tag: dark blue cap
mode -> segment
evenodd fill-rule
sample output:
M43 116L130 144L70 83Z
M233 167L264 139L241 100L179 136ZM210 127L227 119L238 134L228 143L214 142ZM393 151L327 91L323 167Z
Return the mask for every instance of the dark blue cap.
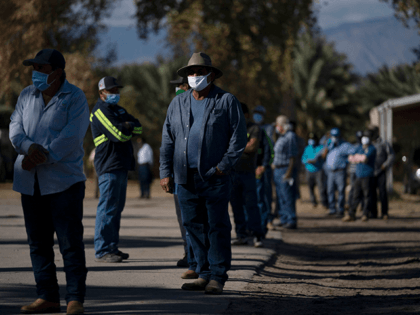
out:
M332 136L339 137L340 135L340 130L337 128L332 128L330 132L331 137Z
M36 54L35 58L31 59L24 60L23 63L24 66L30 66L36 63L36 64L40 64L44 65L47 64L57 68L65 69L65 60L62 54L58 51L54 49L43 49Z

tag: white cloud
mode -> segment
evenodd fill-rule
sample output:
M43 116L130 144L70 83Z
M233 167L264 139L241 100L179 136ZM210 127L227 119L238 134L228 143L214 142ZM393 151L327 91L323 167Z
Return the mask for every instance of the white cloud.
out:
M122 27L135 26L136 22L133 16L135 14L136 8L134 4L133 0L120 0L115 2L114 6L111 12L111 16L104 20L104 24L109 26L118 27Z
M344 23L357 22L376 18L392 16L394 12L389 4L375 0L320 0L319 4L315 6L318 10L318 22L321 28L325 29L337 26Z

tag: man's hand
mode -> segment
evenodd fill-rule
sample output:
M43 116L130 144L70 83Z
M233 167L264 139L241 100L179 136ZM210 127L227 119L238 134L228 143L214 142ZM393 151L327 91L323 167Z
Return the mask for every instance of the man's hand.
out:
M167 177L160 180L160 184L163 190L168 193L173 193L174 182L172 177Z
M215 175L220 176L224 175L226 174L222 171L216 166L216 170Z
M30 156L25 156L23 160L22 161L22 169L28 171L32 170L36 165L36 164L31 161L29 157Z
M386 170L386 167L383 163L380 168L381 168L382 171Z
M47 160L47 155L49 152L42 146L38 144L34 143L29 148L27 157L28 157L33 164L38 165L46 162Z
M124 127L127 129L132 130L133 128L133 126L131 122L126 121L126 122L123 123Z
M255 171L255 173L256 179L260 179L262 176L262 175L265 171L265 167L263 166L258 166Z

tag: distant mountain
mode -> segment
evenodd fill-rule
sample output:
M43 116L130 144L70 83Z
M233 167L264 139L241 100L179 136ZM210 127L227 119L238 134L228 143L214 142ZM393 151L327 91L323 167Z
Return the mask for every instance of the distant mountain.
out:
M335 46L338 51L347 55L349 60L354 66L354 70L359 74L364 75L370 72L375 72L385 64L391 67L403 63L411 63L417 59L411 49L420 47L420 37L417 30L413 27L408 29L402 23L393 17L370 20L357 23L349 23L343 24L337 27L324 30L323 32L329 42L335 42Z

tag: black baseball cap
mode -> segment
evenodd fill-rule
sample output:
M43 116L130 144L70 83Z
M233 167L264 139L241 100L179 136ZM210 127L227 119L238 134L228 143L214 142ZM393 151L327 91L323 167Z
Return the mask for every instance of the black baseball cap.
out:
M122 88L123 88L123 86L119 85L114 77L108 76L106 76L99 81L98 86L99 90L103 90L104 89L109 90L115 87Z
M175 80L170 81L170 84L174 84L177 85L185 83L188 83L188 78L186 77L179 77Z
M36 54L35 58L31 59L24 60L23 63L24 66L30 66L34 64L34 63L39 64L45 65L46 64L51 65L58 68L65 69L65 60L62 54L58 51L54 49L43 49Z

